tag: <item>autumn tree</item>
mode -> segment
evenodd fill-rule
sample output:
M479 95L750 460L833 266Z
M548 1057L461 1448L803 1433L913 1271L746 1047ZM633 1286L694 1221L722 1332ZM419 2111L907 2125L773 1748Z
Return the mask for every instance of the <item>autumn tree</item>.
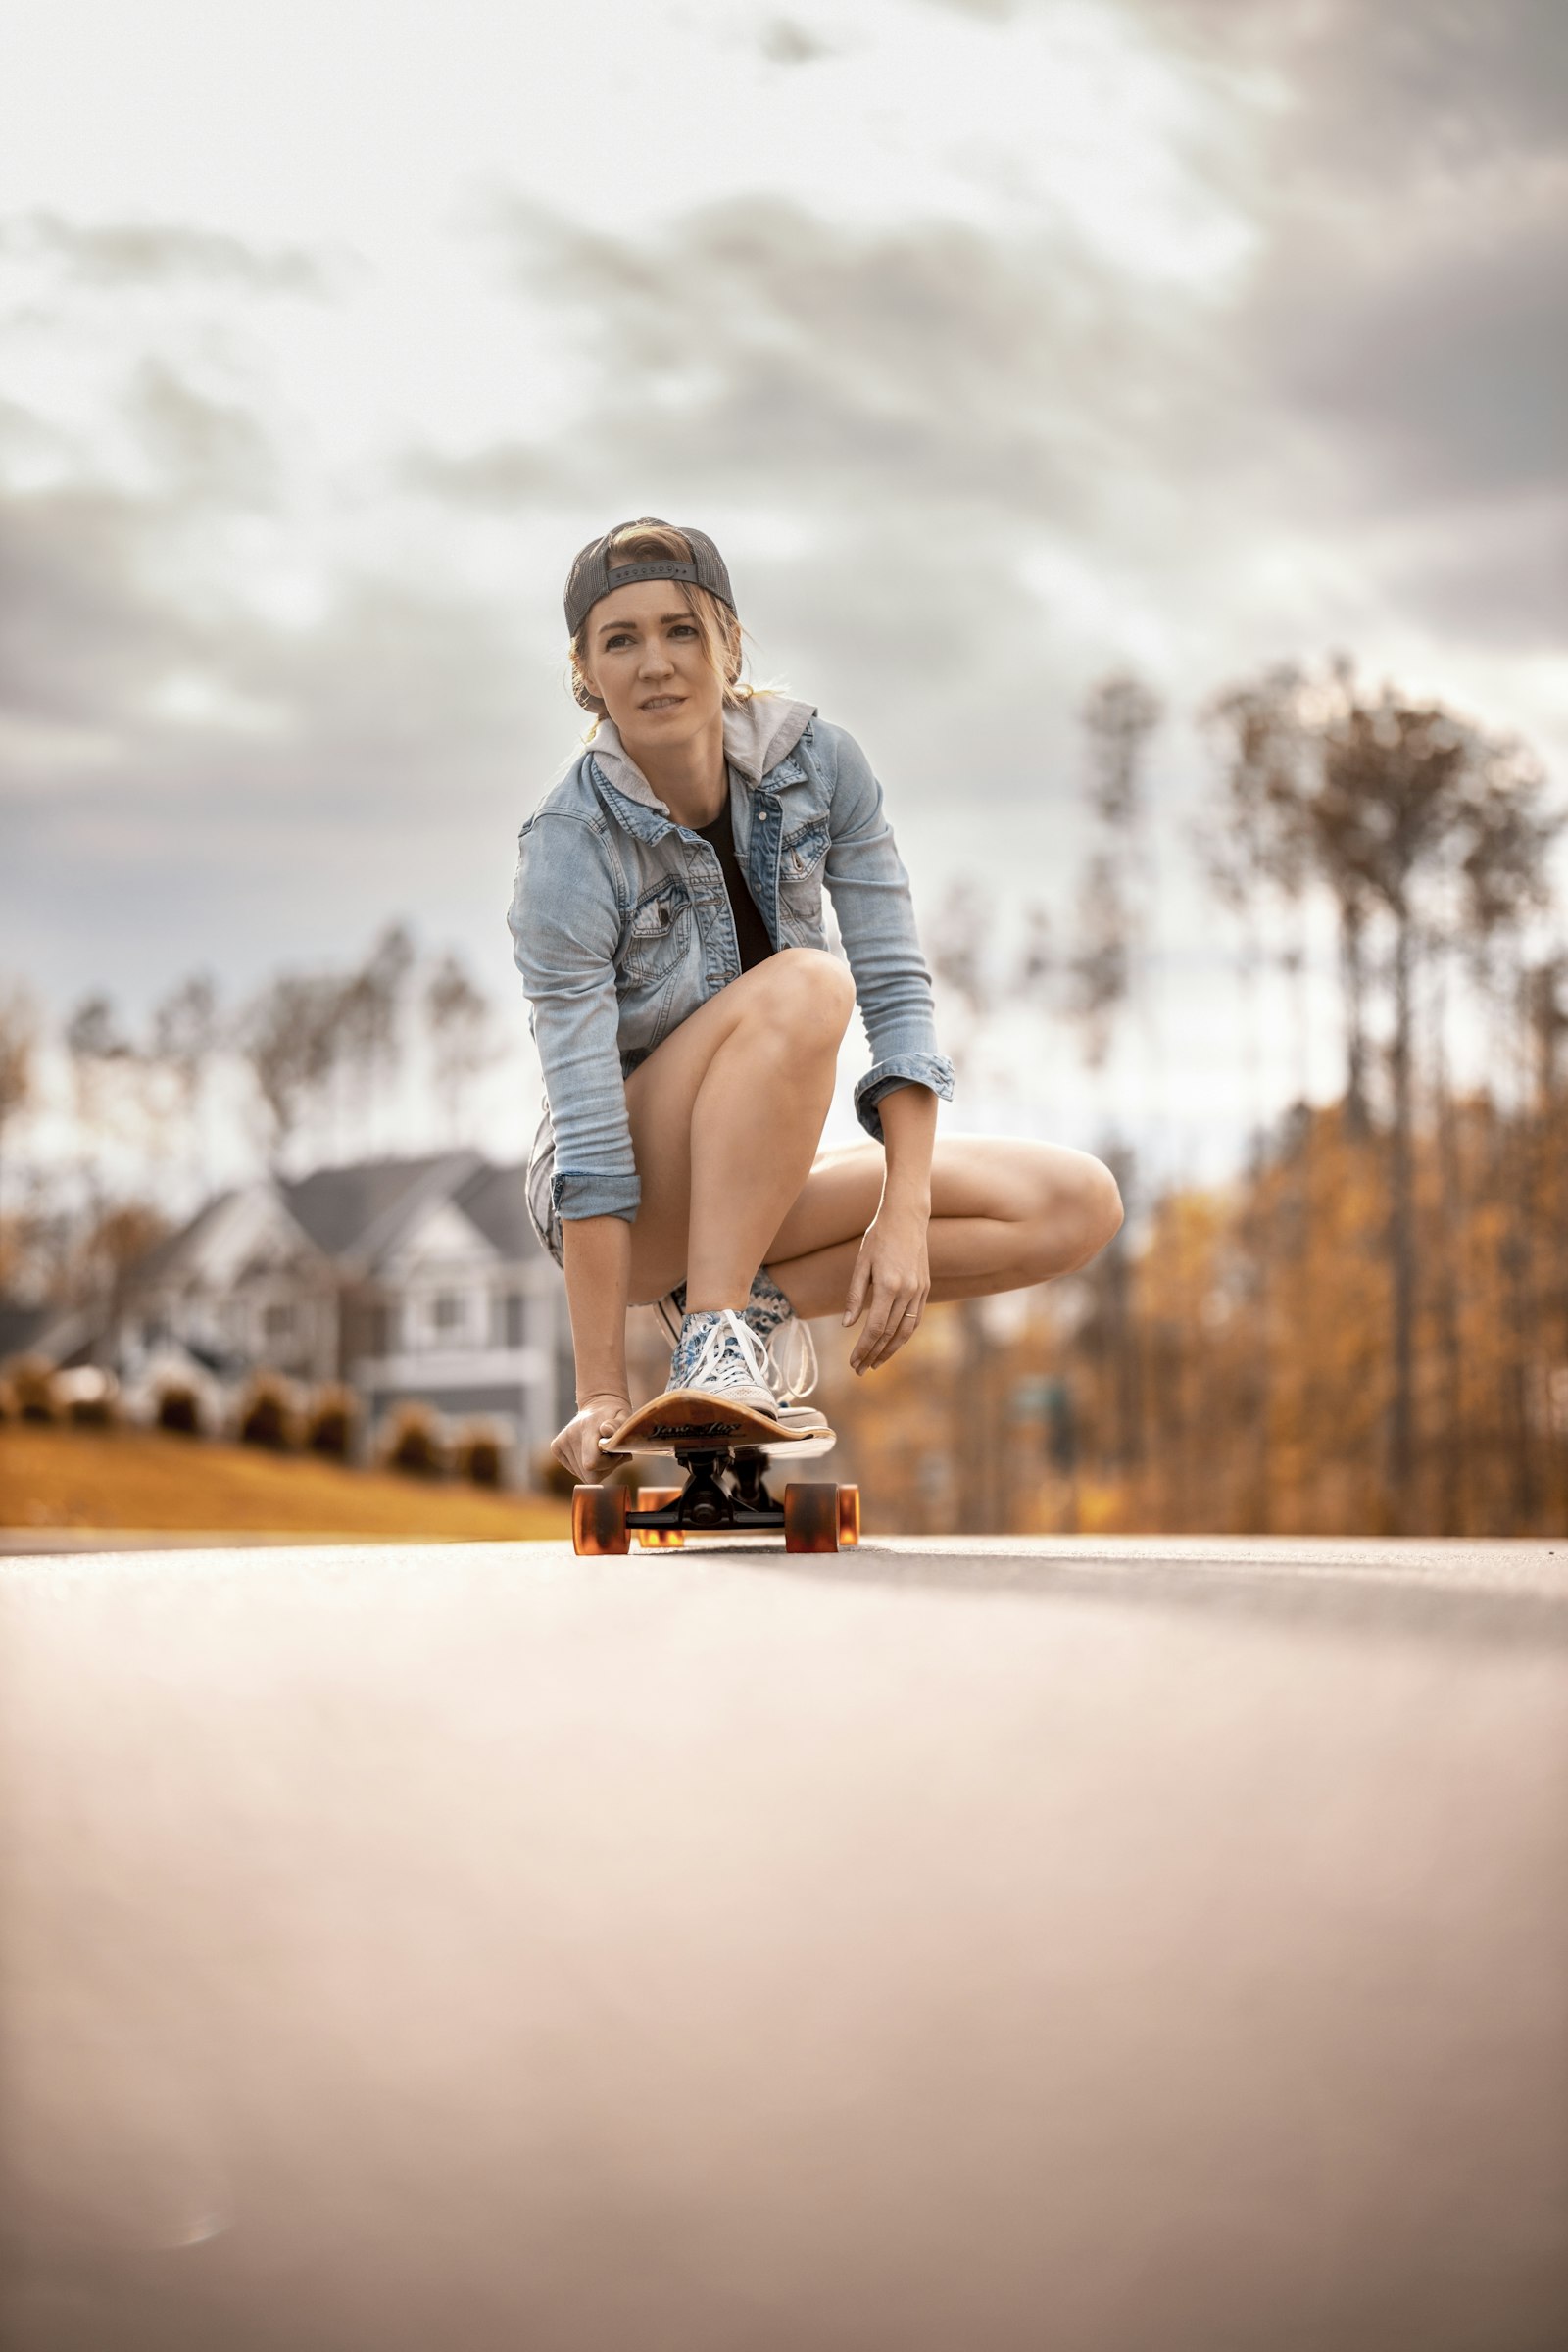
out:
M1295 895L1313 884L1327 891L1337 911L1347 1013L1347 1106L1353 1127L1366 1120L1366 1006L1376 978L1383 977L1388 1038L1388 1216L1385 1246L1391 1279L1392 1371L1388 1431L1390 1488L1396 1522L1408 1511L1414 1465L1414 1337L1416 1302L1413 1137L1415 1110L1414 1034L1421 958L1460 954L1479 964L1546 904L1546 853L1558 822L1545 808L1544 772L1521 746L1454 715L1439 704L1412 702L1390 688L1365 693L1343 661L1321 678L1289 667L1216 697L1207 715L1231 743L1222 788L1234 872ZM1379 938L1387 948L1380 973L1371 956Z

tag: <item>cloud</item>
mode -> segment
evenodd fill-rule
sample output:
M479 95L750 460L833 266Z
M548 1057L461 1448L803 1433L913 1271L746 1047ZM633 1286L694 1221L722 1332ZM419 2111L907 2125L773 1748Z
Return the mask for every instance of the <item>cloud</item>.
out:
M220 603L180 580L193 549L209 549L237 514L274 501L280 485L278 455L260 422L239 404L209 399L165 362L148 358L136 371L121 405L153 477L134 489L82 457L74 442L17 402L0 412L0 524L6 544L6 627L0 634L0 713L99 733L134 723L143 704L166 676L213 660L229 622ZM44 483L24 489L10 473L16 461L41 452L50 460Z
M1446 175L1472 175L1499 158L1512 166L1564 154L1568 131L1568 25L1558 0L1494 0L1484 9L1439 0L1420 8L1391 9L1378 0L1278 0L1271 7L1237 7L1232 0L1113 0L1149 39L1259 103L1268 126L1267 161L1271 187L1288 198L1311 189L1360 201L1371 191L1429 186Z
M1021 516L1085 514L1096 502L1096 470L1153 437L1172 435L1197 460L1205 440L1231 440L1240 420L1216 416L1217 374L1202 341L1168 298L1107 278L1064 235L1004 241L959 224L926 221L895 233L840 229L794 202L757 199L698 210L650 245L581 231L519 208L511 224L512 265L519 284L577 328L597 394L555 452L579 476L626 466L723 495L755 495L765 479L829 510L838 499L979 503ZM464 497L487 477L478 469L518 463L517 450L477 454L445 482ZM547 463L536 449L524 480Z
M1489 495L1561 483L1568 466L1568 308L1561 299L1566 220L1562 203L1531 205L1520 218L1500 204L1489 216L1458 204L1442 220L1443 234L1368 241L1341 224L1306 223L1282 237L1271 270L1246 313L1245 327L1276 398L1340 433L1370 493L1378 499Z
M138 368L127 406L133 426L164 478L186 494L212 495L233 505L260 506L274 501L280 487L280 460L270 436L237 401L216 401L195 388L164 361L149 357Z
M131 718L140 700L172 666L190 662L201 638L196 623L154 585L159 538L157 506L100 481L77 479L47 490L6 497L0 505L6 548L6 627L0 634L0 710L39 725L111 732Z
M1392 209L1369 237L1363 211L1282 201L1263 177L1253 199L1266 238L1253 272L1227 289L1193 291L1113 271L1054 219L1007 235L933 219L889 231L839 224L781 197L699 208L646 239L593 233L519 204L500 218L505 264L518 294L573 341L584 389L559 435L408 460L408 483L478 521L490 503L593 526L624 512L684 515L721 533L764 655L839 714L866 723L907 776L911 804L947 820L953 775L986 772L997 798L1049 816L1076 788L1072 712L1094 671L1130 659L1187 703L1247 663L1340 644L1421 646L1428 673L1457 653L1539 646L1560 614L1550 531L1520 501L1553 474L1563 329L1542 296L1551 262L1549 207L1533 203L1527 172L1467 203L1463 240L1422 201Z
M833 54L832 45L791 18L779 17L767 24L761 30L759 45L769 62L787 67L805 65Z
M206 401L169 368L149 362L127 388L122 411L151 461L153 479L135 490L56 445L47 484L0 486L7 625L0 633L0 826L6 841L0 924L6 960L63 999L95 984L136 996L202 960L243 982L275 963L337 953L396 908L414 906L424 932L475 941L497 988L506 981L505 907L515 826L558 756L560 727L541 726L508 614L491 600L383 562L342 566L322 580L324 612L309 625L286 625L249 592L256 517L286 532L278 461L261 421L239 406ZM33 419L14 403L0 421L0 457L31 448Z
M296 246L261 246L219 231L164 220L80 223L45 208L0 220L0 253L22 259L42 258L54 263L66 277L100 290L159 285L182 279L227 282L253 291L323 298L333 293L339 267L327 256Z
M36 393L0 402L7 578L0 696L7 951L70 993L209 958L239 973L321 954L410 903L502 971L500 916L516 819L549 783L574 727L557 680L555 589L576 545L615 515L653 511L713 528L732 564L760 662L860 734L895 789L901 836L927 898L960 867L1060 903L1075 869L1076 710L1089 678L1129 660L1152 670L1179 707L1263 660L1349 644L1374 672L1414 661L1428 681L1491 680L1494 714L1532 730L1532 705L1506 699L1561 618L1557 298L1558 122L1547 70L1555 11L1430 11L1442 37L1412 47L1404 15L1342 4L1257 10L1143 0L1136 22L1203 83L1227 129L1181 170L1222 178L1254 256L1228 272L1150 278L1042 203L958 220L904 210L893 228L832 215L792 191L710 204L618 236L515 201L493 214L490 235L519 335L549 357L548 426L364 451L349 481L311 470L308 415L264 395L268 366L209 367L201 334L152 338L122 292L158 282L310 292L289 260L314 257L175 224L4 233L75 276L68 307L134 321L133 360L114 359L112 429L100 446ZM253 558L300 533L318 616L287 626L250 587ZM539 552L538 623L511 601ZM1175 734L1161 739L1162 780L1183 787ZM354 318L312 322L352 339Z

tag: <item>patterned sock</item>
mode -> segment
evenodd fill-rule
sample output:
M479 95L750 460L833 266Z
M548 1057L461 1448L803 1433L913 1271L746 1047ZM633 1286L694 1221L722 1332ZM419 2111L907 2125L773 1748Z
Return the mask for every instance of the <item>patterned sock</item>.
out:
M793 1318L795 1311L786 1296L763 1268L760 1268L753 1280L749 1298L744 1312L747 1323L765 1344L779 1325ZM686 1313L687 1288L683 1280L667 1295L678 1314L683 1317Z
M746 1321L765 1344L780 1325L794 1318L795 1311L786 1296L763 1268L760 1268L753 1282L746 1311Z

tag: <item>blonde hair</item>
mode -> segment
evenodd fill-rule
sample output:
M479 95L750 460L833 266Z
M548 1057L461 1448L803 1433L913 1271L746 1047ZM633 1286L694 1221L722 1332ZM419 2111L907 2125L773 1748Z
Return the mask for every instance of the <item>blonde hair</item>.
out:
M754 689L740 680L745 637L737 614L713 592L697 583L678 581L669 584L678 589L699 629L707 661L720 679L725 707L735 707L750 699ZM615 533L607 552L611 564L668 560L692 562L692 549L683 534L670 525L633 524ZM579 625L570 644L570 684L575 701L597 720L608 716L605 703L590 690L586 677L590 612Z

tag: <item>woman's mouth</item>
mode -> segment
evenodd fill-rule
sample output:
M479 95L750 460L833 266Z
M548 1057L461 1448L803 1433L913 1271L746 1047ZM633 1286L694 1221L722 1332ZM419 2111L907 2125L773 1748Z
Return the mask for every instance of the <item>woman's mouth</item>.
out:
M643 711L656 711L680 707L686 698L677 696L662 696L649 699L640 707Z

